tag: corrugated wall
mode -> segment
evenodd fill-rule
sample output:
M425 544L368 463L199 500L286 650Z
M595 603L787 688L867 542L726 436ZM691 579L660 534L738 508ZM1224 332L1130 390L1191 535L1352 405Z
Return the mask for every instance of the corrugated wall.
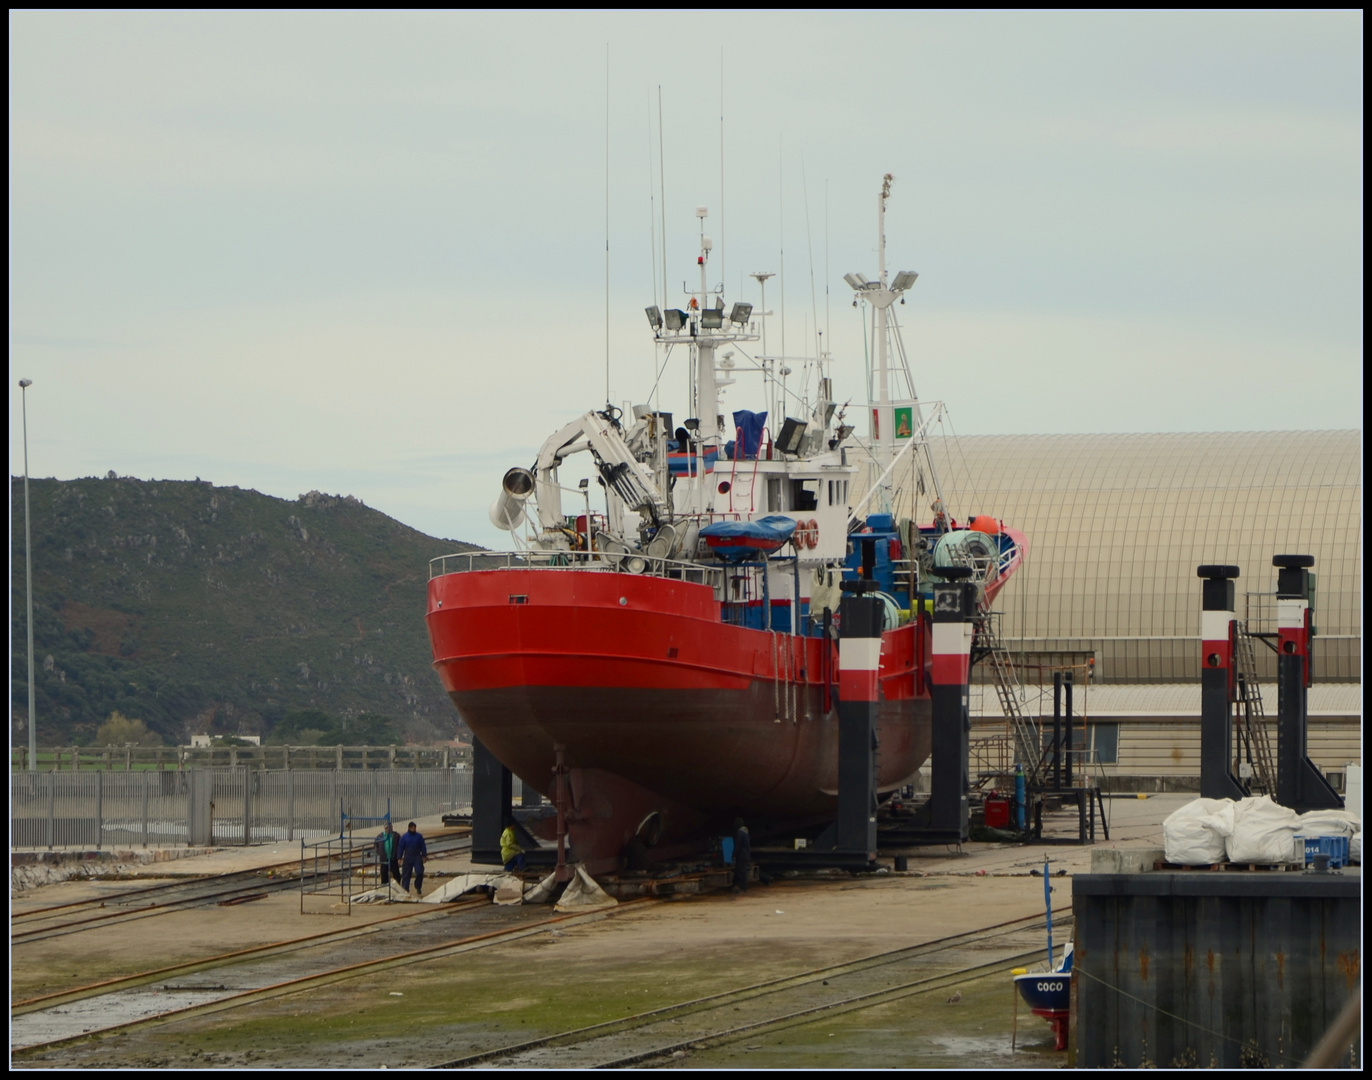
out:
M1314 554L1318 579L1316 678L1350 681L1360 678L1361 592L1361 456L1359 431L979 436L934 441L933 454L949 510L960 521L980 512L996 516L1029 536L1030 558L998 600L1004 639L1029 662L1056 654L1095 656L1097 677L1106 682L1198 681L1200 586L1195 567L1202 563L1237 563L1243 573L1237 584L1241 617L1246 593L1269 594L1275 589L1274 553ZM932 486L918 499L907 467L894 512L928 522ZM1268 622L1275 612L1270 600L1256 595L1253 615Z

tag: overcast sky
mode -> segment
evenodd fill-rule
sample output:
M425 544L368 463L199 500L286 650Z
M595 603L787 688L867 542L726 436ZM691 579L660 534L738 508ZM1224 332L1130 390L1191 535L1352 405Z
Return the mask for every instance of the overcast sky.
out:
M485 512L508 465L529 463L546 434L605 398L606 55L609 84L610 387L615 402L646 400L655 364L643 307L655 299L650 220L665 207L670 296L693 274L701 204L728 300L758 301L751 271L785 269L787 352L827 325L838 398L862 399L863 336L843 272L876 273L875 201L883 172L896 175L887 223L889 265L921 273L901 316L921 398L946 401L957 433L1183 431L1362 426L1362 13L694 13L654 14L10 13L10 263L11 471L22 471L18 378L27 376L31 475L201 478L290 498L311 489L350 494L428 533L505 548ZM684 355L664 374L662 407L684 412ZM744 379L726 396L726 408L763 407ZM769 347L780 336L779 279L771 281ZM657 176L660 87L665 175Z

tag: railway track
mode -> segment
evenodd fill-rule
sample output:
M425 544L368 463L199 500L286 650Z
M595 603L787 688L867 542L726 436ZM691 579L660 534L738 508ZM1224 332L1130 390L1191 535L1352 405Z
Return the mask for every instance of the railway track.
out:
M419 918L436 918L487 904L485 897L440 905L428 905L388 918L357 926L352 925L339 929L253 946L195 960L112 978L12 1002L11 1013L13 1017L159 981L231 965L244 961L342 941L390 928L398 921Z
M70 934L105 928L134 920L211 904L230 904L295 888L299 885L299 859L249 869L157 884L58 905L11 913L11 946L16 947ZM430 859L470 848L468 832L464 831L437 836L430 845Z
M397 927L392 919L370 925L388 928L386 935L368 935L363 932L328 934L329 940L298 939L265 947L259 956L245 950L204 961L114 980L106 987L93 986L81 999L36 998L11 1009L11 1052L16 1059L102 1037L237 1008L398 967L434 960L546 933L551 927L616 916L660 902L647 897L620 903L615 909L547 916L546 909L520 907L496 908L485 900L455 906L456 911L471 914L486 912L510 925L393 952L396 943L425 938L424 919L414 919ZM454 910L446 905L437 914Z
M909 996L943 990L1043 957L1043 916L1034 916L703 997L616 1020L509 1045L437 1064L435 1068L621 1068L672 1059L678 1055L856 1010L874 1007ZM1060 926L1070 926L1070 907L1057 913Z

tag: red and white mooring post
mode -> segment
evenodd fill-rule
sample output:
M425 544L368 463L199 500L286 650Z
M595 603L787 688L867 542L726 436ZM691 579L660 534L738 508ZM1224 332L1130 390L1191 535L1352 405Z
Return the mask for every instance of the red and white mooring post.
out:
M970 656L974 633L973 617L976 609L976 586L966 579L973 573L969 567L941 568L940 575L951 582L933 586L931 697L932 720L930 829L951 842L961 842L969 837L968 763L970 732L969 693Z
M884 623L884 604L876 594L877 582L869 578L842 582L844 594L840 605L839 646L839 728L838 805L835 826L835 848L862 863L875 859L877 848L877 808L876 765L879 667Z
M1235 580L1239 575L1239 567L1230 565L1205 564L1197 567L1197 576L1202 578L1201 651L1201 796L1207 798L1241 799L1248 793L1232 771L1233 734L1231 728L1231 704L1234 699Z

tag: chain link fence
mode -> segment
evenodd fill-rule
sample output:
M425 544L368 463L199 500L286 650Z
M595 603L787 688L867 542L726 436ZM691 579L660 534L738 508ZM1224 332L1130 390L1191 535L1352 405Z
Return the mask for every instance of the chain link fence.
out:
M239 845L300 840L340 834L352 818L412 819L471 807L472 772L464 769L424 770L265 770L240 767L202 770L122 772L35 772L11 774L11 848L113 848L191 844Z

